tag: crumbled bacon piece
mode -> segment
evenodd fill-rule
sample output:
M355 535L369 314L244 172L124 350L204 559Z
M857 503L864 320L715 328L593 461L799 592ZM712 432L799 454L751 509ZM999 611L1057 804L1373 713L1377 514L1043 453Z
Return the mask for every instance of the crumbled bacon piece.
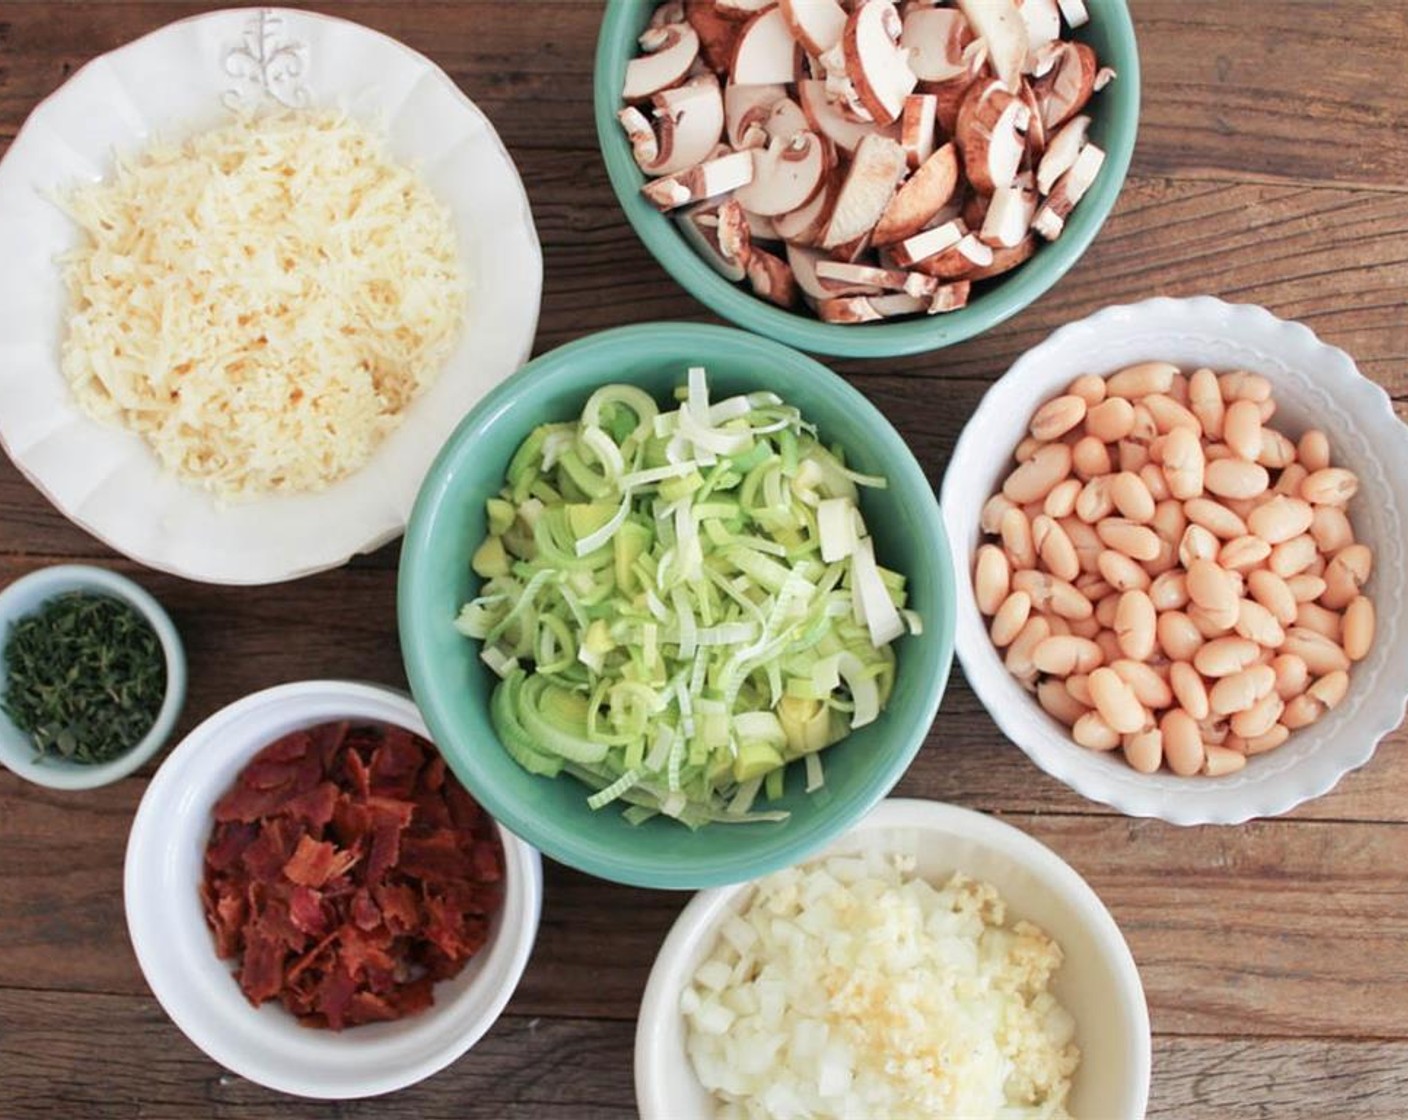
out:
M433 1004L432 984L457 974L487 940L489 924L502 899L503 854L493 823L447 769L431 744L400 727L338 722L294 732L269 745L251 761L216 805L199 895L221 959L238 959L237 980L253 1005L276 998L305 1025L335 1029L412 1015Z

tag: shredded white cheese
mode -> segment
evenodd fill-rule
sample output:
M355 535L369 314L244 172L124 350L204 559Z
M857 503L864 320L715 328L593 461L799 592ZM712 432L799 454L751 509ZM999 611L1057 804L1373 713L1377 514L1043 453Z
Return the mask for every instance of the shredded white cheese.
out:
M64 203L85 234L83 245L63 261L72 308L62 349L62 368L82 409L96 417L121 423L144 435L164 467L229 499L267 492L316 490L360 467L414 398L434 380L458 333L466 293L450 215L415 173L391 161L378 139L341 115L325 112L290 112L232 121L175 145L157 142L135 160L119 163L111 180L77 189Z
M913 862L875 855L829 859L813 867L784 871L762 880L743 912L725 921L719 941L682 996L689 1056L701 1083L716 1096L720 1120L843 1118L847 1120L960 1117L970 1120L1068 1120L1065 1104L1079 1059L1072 1019L1047 988L1062 959L1061 949L1045 932L1025 921L1006 927L1004 903L993 887L956 874L941 890L909 873Z

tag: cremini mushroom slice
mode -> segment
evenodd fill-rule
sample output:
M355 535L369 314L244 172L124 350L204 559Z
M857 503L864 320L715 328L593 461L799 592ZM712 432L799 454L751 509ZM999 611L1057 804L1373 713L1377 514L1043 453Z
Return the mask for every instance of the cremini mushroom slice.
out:
M1046 45L1060 38L1061 16L1056 0L1014 0L1027 31L1028 43L1028 54L1024 69L1029 70L1035 53Z
M1035 215L1031 226L1047 240L1055 240L1064 229L1065 220L1093 183L1105 159L1103 150L1087 142L1070 169L1057 180L1050 194Z
M1113 68L1106 66L1102 66L1097 71L1092 83L1092 88L1093 92L1099 92L1107 86L1117 77L1117 73Z
M1034 254L1037 246L1037 237L1029 233L1018 246L1010 248L1003 247L991 249L992 259L990 263L975 269L967 278L975 282L1002 274L1025 262Z
M780 135L773 138L767 148L750 150L754 168L751 181L735 190L735 198L749 212L768 217L786 214L804 205L818 192L827 169L827 158L823 143L817 135L809 131L801 131L784 140Z
M929 157L935 149L938 100L936 94L910 94L905 100L900 121L900 142L906 153L908 165L911 170L919 168Z
M959 172L958 156L954 144L950 142L933 152L918 170L908 177L894 194L874 229L872 244L887 245L909 238L923 230L953 200L958 186Z
M819 316L824 322L849 324L879 321L884 317L872 305L869 298L862 296L836 297L818 300L816 307Z
M748 280L756 294L783 308L792 308L798 301L797 285L790 266L780 258L766 251L754 247L749 254L745 268Z
M996 78L971 87L960 110L955 131L955 137L967 176L974 189L981 194L990 194L1000 185L1010 184L1020 167L1025 151L1025 132L1030 116L1027 106Z
M799 288L805 295L818 300L854 295L879 295L882 290L870 284L854 284L832 280L823 280L817 275L816 268L822 261L830 259L818 250L790 243L786 245L787 259Z
M915 6L903 16L900 44L909 54L909 65L921 83L941 83L970 75L969 64L963 50L973 41L974 35L964 15L955 9L921 6Z
M665 89L676 85L684 80L698 55L700 46L699 38L693 27L685 22L656 27L648 27L638 39L643 53L627 63L622 97L628 103L642 101Z
M887 124L899 118L906 98L914 89L918 79L909 64L907 51L898 44L902 25L894 5L888 0L865 0L849 16L841 39L846 71L864 108L877 124Z
M1089 21L1089 15L1083 0L1057 0L1058 7L1068 26L1072 29L1078 28Z
M730 67L740 28L737 22L721 16L715 6L714 0L684 0L684 18L694 29L700 40L700 57L716 74L725 75Z
M641 165L643 171L653 175L670 174L696 165L707 159L718 143L724 127L724 109L717 78L710 72L688 80L684 85L661 91L652 98L658 151L654 159Z
M844 179L844 175L836 169L831 169L825 175L821 188L808 202L788 213L776 217L773 221L774 227L781 239L791 244L814 246L819 242Z
M720 15L731 20L747 20L775 4L776 0L714 0L715 8Z
M1092 96L1098 64L1094 51L1084 43L1066 41L1050 44L1046 51L1050 57L1049 66L1033 77L1031 84L1045 129L1049 132L1053 132L1082 109Z
M929 298L915 295L911 293L903 292L869 297L870 306L879 313L883 319L915 314L928 310L930 303Z
M657 208L668 211L694 202L716 197L750 183L753 173L753 159L751 151L742 151L711 159L679 173L656 179L643 185L642 192Z
M847 13L836 0L780 0L779 6L793 36L810 55L818 56L835 47L840 40L847 20Z
M767 85L793 82L796 76L798 48L780 8L770 7L752 18L744 26L737 41L730 69L730 80L739 85Z
M1038 196L1034 177L1029 171L1019 175L1010 185L999 187L994 193L979 234L980 238L991 247L1015 248L1027 234L1038 208Z
M930 299L927 309L927 314L936 314L954 311L967 305L971 290L971 281L961 280L951 283L945 284L936 289Z
M659 153L658 137L650 120L636 106L629 106L618 112L617 117L623 128L632 147L632 154L638 166L649 173L649 167L658 159Z
M894 140L879 134L870 134L863 138L858 146L822 237L821 246L827 249L840 248L860 238L867 238L880 219L906 169L906 156L903 148Z
M1044 196L1050 194L1057 180L1072 167L1085 144L1091 118L1085 115L1077 115L1065 123L1051 139L1037 168L1037 189Z
M774 104L787 96L786 86L776 83L761 85L738 85L731 82L724 88L722 96L726 128L726 139L734 150L765 146L768 138L766 124Z
M704 203L676 214L675 220L683 235L707 263L723 276L733 282L744 281L746 273L743 261L747 256L737 241L737 226L730 226L730 231L735 239L731 252L727 252L720 243L723 226L718 208L709 203ZM746 222L742 234L747 238Z
M994 260L994 249L982 241L976 233L966 233L957 243L937 254L916 263L915 268L940 280L955 281L974 277L981 269L991 266Z
M889 248L897 264L904 268L919 266L928 259L958 244L964 236L964 229L958 221L952 221L925 231L895 243Z
M753 241L761 241L780 242L784 240L777 230L772 217L763 215L743 209L742 214L748 228L750 236Z
M1014 0L957 0L957 7L965 16L975 34L983 40L993 72L1009 92L1017 89L1026 66L1029 49L1029 40L1027 26Z
M853 152L865 136L877 133L898 140L899 128L894 124L882 127L871 121L859 121L847 116L827 94L825 81L821 79L804 79L797 83L797 100L810 122L813 130L829 139L840 149L848 154Z
M822 283L832 281L849 284L868 286L891 291L901 291L916 297L930 295L937 289L938 281L924 274L826 259L820 259L815 266L815 274Z

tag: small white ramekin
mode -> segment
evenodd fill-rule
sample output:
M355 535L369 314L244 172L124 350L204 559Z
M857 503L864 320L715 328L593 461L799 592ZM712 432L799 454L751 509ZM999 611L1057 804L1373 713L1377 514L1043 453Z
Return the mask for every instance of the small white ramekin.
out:
M335 681L306 681L274 687L243 698L206 719L174 749L149 786L131 827L125 866L125 904L130 937L147 982L166 1012L191 1041L221 1066L268 1088L308 1098L343 1099L371 1096L406 1087L438 1071L468 1051L494 1023L520 980L537 934L542 896L541 861L535 850L499 825L505 858L505 896L487 943L458 976L435 985L433 1007L400 1021L364 1025L340 1032L307 1029L277 1003L251 1007L232 974L230 962L218 959L198 893L214 805L258 750L291 731L332 720L366 720L398 725L428 739L428 731L412 700L396 691L372 685Z
M1157 817L1176 824L1231 823L1278 814L1330 790L1344 774L1368 762L1380 739L1401 723L1408 694L1408 598L1408 428L1397 418L1386 391L1362 375L1346 352L1323 343L1304 325L1279 319L1263 308L1203 297L1180 300L1164 298L1109 308L1062 328L1027 353L990 389L962 432L947 469L940 499L957 572L957 650L968 682L1002 731L1044 770L1085 796L1135 816ZM1001 484L1035 409L1083 373L1104 375L1140 360L1167 360L1187 368L1246 369L1270 378L1278 407L1272 425L1293 438L1311 426L1327 433L1335 462L1356 472L1361 488L1348 509L1358 539L1374 548L1374 572L1365 590L1374 600L1378 629L1370 655L1351 669L1349 694L1337 708L1272 752L1251 758L1243 770L1221 778L1136 773L1117 752L1083 750L1006 670L974 601L971 579L982 505Z

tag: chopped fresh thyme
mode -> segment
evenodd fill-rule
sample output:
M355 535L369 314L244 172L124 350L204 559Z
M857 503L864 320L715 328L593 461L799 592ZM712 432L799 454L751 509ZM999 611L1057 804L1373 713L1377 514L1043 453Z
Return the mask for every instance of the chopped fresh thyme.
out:
M70 591L53 598L12 626L3 651L5 682L0 706L17 728L32 738L38 757L58 757L85 764L107 763L136 745L154 725L166 691L165 656L158 637L146 619L129 604L109 596Z

